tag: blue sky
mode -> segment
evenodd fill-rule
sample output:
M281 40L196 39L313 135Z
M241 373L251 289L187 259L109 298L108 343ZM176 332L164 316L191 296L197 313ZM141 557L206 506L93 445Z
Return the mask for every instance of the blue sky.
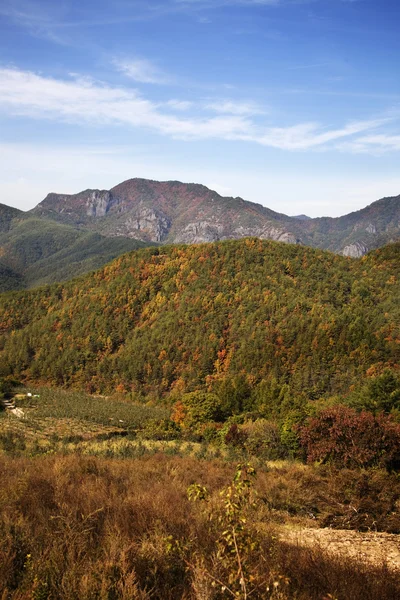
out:
M49 192L73 193L88 188L109 188L130 177L177 180L203 183L224 195L241 196L283 213L336 216L356 210L381 197L400 194L400 2L394 0L141 0L40 0L0 0L0 202L29 210Z

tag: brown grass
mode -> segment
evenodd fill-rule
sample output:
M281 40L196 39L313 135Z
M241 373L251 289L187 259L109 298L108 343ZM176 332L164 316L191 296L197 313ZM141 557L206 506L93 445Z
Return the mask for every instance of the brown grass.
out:
M289 518L303 524L361 531L378 531L392 533L400 533L400 480L397 474L390 474L383 470L374 469L366 470L333 469L326 467L314 467L294 462L277 461L276 463L268 463L267 473L260 474L258 487L261 498L269 508L274 519L283 522Z
M234 466L220 461L207 462L158 454L140 459L121 460L76 456L47 456L31 458L0 456L0 600L69 600L104 599L215 600L232 597L228 590L237 584L237 561L223 552L221 523L217 517L224 512L219 491L231 482ZM283 473L275 473L270 469L266 474L260 473L258 483L260 499L255 506L244 511L246 536L241 555L248 580L248 589L254 590L250 597L256 599L337 600L394 600L400 597L400 582L384 565L375 567L355 563L342 556L327 558L319 551L285 545L275 539L273 527L268 523L273 510L266 505L265 496L273 492L276 503L281 497L273 484L273 478L282 491ZM211 493L209 502L189 502L186 491L193 482L205 485ZM304 493L305 486L313 487L310 478L297 495Z

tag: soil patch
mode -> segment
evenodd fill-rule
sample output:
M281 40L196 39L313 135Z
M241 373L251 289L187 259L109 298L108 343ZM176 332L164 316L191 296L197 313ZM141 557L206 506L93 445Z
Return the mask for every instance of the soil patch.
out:
M363 533L346 530L308 528L294 529L282 527L278 536L284 541L301 546L316 547L325 552L335 555L347 556L351 559L358 561L376 565L386 564L392 570L400 570L400 535L372 532Z

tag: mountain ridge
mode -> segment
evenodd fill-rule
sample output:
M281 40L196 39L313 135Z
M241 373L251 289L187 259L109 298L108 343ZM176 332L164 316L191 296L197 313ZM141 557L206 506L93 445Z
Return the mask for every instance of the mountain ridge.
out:
M253 236L280 241L297 242L295 236L289 234L282 228L281 223L291 219L262 205L246 201L241 198L223 197L201 184L184 183L177 181L161 182L139 178L127 180L108 190L94 190L90 189L69 196L65 195L50 194L30 212L37 215L94 229L110 237L122 235L153 242L170 243L195 243ZM260 228L259 217L264 217L265 221Z
M30 287L67 279L100 267L117 256L140 246L176 243L200 243L254 237L324 249L347 256L360 257L371 250L400 239L400 196L380 199L361 210L339 217L306 218L302 215L291 217L238 197L224 197L203 185L176 181L161 182L139 178L124 181L109 190L88 189L75 194L50 194L32 210L24 212L0 203L0 291Z
M134 237L150 242L167 243L197 243L256 236L260 238L314 246L355 257L363 255L370 250L400 238L400 196L383 198L360 210L338 217L306 218L302 215L291 217L274 211L260 204L250 202L239 197L224 197L203 185L173 181L161 182L139 178L127 180L108 190L88 190L71 195L50 194L30 212L35 214L89 228L109 237L121 236Z

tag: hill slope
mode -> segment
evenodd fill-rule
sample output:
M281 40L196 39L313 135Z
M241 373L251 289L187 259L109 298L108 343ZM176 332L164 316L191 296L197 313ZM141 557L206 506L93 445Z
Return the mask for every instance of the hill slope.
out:
M64 225L51 220L35 218L19 211L13 212L7 213L8 219L1 219L2 214L0 209L0 225L3 221L4 227L0 235L0 292L12 289L19 289L67 279L100 267L120 254L145 245L140 241L123 238L110 239L99 234L79 230L75 227Z
M5 205L0 203L0 232L5 232L9 230L12 220L18 217L23 215L23 211Z
M356 260L309 248L252 239L201 245L148 248L119 258L97 272L74 281L33 291L4 294L0 297L0 362L3 372L60 385L85 387L89 390L113 390L118 384L123 389L163 394L175 390L193 390L239 377L254 391L261 388L267 401L305 395L310 398L346 392L361 382L367 372L380 372L386 366L395 366L400 360L400 306L400 244L392 245Z

